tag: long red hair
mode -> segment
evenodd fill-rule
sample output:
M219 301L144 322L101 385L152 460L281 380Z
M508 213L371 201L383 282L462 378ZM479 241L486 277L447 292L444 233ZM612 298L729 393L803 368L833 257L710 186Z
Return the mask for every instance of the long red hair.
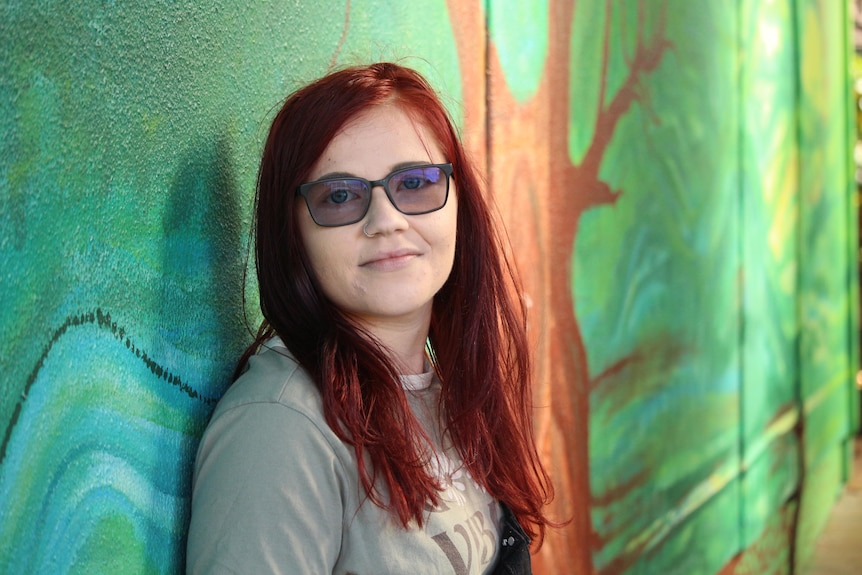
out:
M277 334L318 386L323 399L324 415L332 430L356 450L360 480L370 500L393 513L406 528L411 518L421 525L426 508L439 502L439 486L427 469L419 440L424 434L408 408L397 374L385 351L323 295L295 224L296 210L307 208L294 195L337 132L350 120L369 108L387 103L398 105L433 134L453 168L458 198L456 251L451 275L434 300L428 341L431 359L442 383L442 407L449 435L473 478L511 508L528 534L541 540L549 523L542 510L553 495L550 480L538 457L533 434L531 376L524 306L517 295L518 280L505 256L477 177L443 104L424 78L413 70L389 62L349 68L329 74L291 95L275 117L265 144L258 180L254 223L256 267L264 319L255 340L238 363L237 376L265 340Z

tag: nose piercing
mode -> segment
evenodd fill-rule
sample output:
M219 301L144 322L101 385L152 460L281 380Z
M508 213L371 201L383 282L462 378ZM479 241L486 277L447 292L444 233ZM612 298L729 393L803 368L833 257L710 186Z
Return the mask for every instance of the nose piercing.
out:
M378 234L369 234L367 231L367 227L368 223L366 222L363 227L362 229L363 233L366 237L371 238L375 237Z

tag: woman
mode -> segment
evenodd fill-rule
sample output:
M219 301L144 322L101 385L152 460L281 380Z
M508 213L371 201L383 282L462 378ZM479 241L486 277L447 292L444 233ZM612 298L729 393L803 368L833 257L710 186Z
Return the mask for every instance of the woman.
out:
M336 71L291 95L275 118L264 149L256 197L255 246L263 324L237 368L238 377L217 407L201 442L196 463L187 564L190 573L529 573L528 536L541 538L548 521L542 509L552 495L549 479L538 458L532 436L530 375L523 309L473 169L439 99L420 74L399 65L385 63Z

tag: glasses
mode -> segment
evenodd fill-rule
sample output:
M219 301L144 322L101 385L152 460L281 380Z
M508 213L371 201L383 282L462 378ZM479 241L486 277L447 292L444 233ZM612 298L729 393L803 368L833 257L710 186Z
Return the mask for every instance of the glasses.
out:
M418 215L432 212L443 208L447 202L450 178L453 172L452 163L416 166L397 170L380 180L370 181L361 178L345 177L328 178L300 185L296 194L304 198L312 218L318 225L328 227L344 226L358 222L364 218L370 206L372 189L381 185L390 201L397 210L406 215Z

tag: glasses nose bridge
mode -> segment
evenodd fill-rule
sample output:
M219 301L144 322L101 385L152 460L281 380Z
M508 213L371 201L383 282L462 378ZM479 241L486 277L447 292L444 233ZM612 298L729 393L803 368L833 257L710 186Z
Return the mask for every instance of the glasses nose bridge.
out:
M389 183L390 176L386 176L388 177L378 180L374 180L368 181L369 187L369 191L373 190L376 187L382 187L388 196L389 194L388 181Z
M377 186L382 188L389 203L398 210L400 211L393 198L390 192L388 184L391 176L388 176L379 180L371 180L367 181L369 188L368 200L369 208L373 198L373 191Z
M368 181L369 191L367 203L363 217L375 221L375 225L379 225L401 227L403 224L403 219L406 214L398 206L389 191L388 182L390 178L388 176L382 180ZM378 197L374 198L373 190L377 187L383 188L384 198Z

